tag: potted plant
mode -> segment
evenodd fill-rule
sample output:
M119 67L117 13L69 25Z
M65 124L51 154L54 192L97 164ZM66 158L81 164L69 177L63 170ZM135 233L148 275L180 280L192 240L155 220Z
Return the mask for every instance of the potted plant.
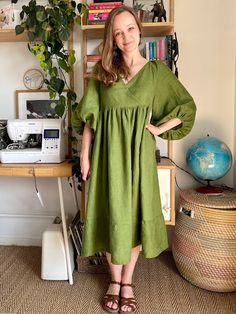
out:
M58 115L62 117L69 106L72 111L77 107L78 103L76 102L77 96L72 85L67 83L66 74L72 73L74 64L76 60L74 50L68 50L66 46L73 29L74 22L81 24L81 18L87 14L88 10L86 4L81 3L77 4L75 1L61 0L48 0L46 6L37 5L36 0L30 0L28 5L23 5L20 17L22 21L21 24L16 26L15 29L17 35L27 31L28 38L28 50L35 55L38 60L41 67L45 74L45 83L49 92L51 99L59 98L55 110ZM78 165L74 172L78 182L78 189L81 189L81 179L79 159L76 148L73 148L73 142L77 142L76 138L72 136L72 130L69 126L68 131L69 151L69 156L73 155L72 161ZM67 97L62 95L63 89L67 89Z
M41 67L45 74L45 82L50 94L50 98L54 99L58 95L59 99L56 109L57 115L62 116L66 108L68 100L73 110L77 105L76 100L77 96L73 89L73 87L68 84L65 73L70 74L76 59L74 50L68 50L65 43L68 41L73 30L73 25L75 21L79 23L79 20L82 15L86 13L87 8L85 4L79 3L77 5L75 1L61 0L48 0L46 6L37 5L36 0L30 0L28 5L23 5L20 17L22 21L21 24L16 26L15 29L17 35L26 31L29 39L28 47L31 53L35 55L38 60ZM62 94L64 89L68 90L67 95L67 99Z
M142 23L144 16L144 12L146 12L142 9L144 8L144 4L137 2L137 0L134 0L133 4L133 8L135 12L136 10L137 15L139 18Z

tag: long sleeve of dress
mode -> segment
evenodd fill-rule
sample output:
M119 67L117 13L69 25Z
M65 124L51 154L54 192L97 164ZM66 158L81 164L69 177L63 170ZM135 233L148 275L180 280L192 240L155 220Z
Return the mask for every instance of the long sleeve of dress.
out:
M157 61L156 66L157 73L156 78L156 91L153 103L153 109L151 124L158 126L164 123L173 118L179 118L182 123L176 127L161 134L160 137L169 140L175 140L180 139L187 135L191 130L193 126L195 118L196 111L196 107L193 99L184 87L171 71L166 66Z
M99 101L99 95L98 91L99 85L98 87L99 82L96 80L91 78L86 89L85 93L72 117L72 125L74 129L78 134L82 135L84 126L85 123L89 125L94 131L95 133L96 129L99 115L99 106L100 108Z

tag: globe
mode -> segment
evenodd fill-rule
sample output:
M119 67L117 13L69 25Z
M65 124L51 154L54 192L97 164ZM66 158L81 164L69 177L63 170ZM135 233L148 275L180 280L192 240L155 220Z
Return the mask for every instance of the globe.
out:
M186 161L189 168L192 174L201 180L205 180L209 181L216 180L226 175L226 174L230 169L232 165L232 155L230 150L227 145L216 137L208 136L200 139L188 149L186 156Z

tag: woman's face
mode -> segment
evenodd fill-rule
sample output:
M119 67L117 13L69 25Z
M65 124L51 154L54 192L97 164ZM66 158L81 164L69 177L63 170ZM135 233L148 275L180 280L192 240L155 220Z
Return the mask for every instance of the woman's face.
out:
M116 44L120 50L124 53L129 53L134 51L138 49L139 44L140 40L140 31L136 22L135 19L131 13L127 12L123 12L119 14L114 18L113 27L113 37Z

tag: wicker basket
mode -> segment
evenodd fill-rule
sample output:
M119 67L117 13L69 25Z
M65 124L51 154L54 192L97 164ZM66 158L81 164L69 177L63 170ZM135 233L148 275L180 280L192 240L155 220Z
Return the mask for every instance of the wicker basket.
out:
M177 267L181 275L193 284L202 288L213 291L222 292L236 291L236 193L226 192L220 195L208 195L196 193L194 190L189 190L180 192L180 210L177 215L172 247L173 256Z
M104 274L109 273L109 266L106 257L104 256L99 257L95 256L85 257L77 256L77 258L78 272L98 274Z

